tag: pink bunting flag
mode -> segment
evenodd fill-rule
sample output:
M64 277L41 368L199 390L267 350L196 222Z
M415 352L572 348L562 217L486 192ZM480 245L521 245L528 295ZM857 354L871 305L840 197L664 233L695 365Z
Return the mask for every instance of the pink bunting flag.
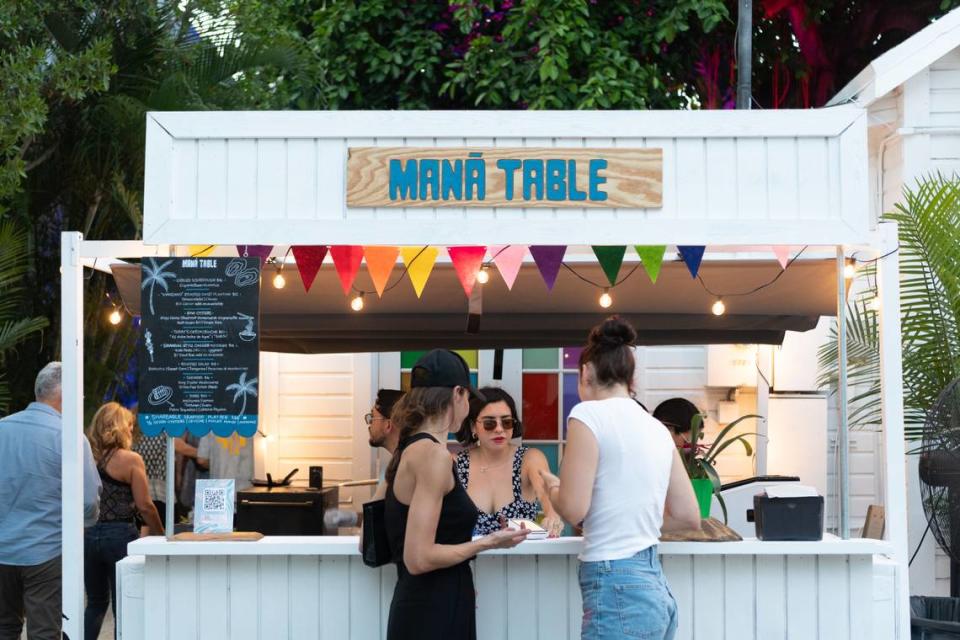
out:
M471 295L476 280L477 274L481 267L487 248L482 246L461 246L459 247L448 247L447 250L460 281L467 296Z
M237 245L236 247L239 257L260 257L261 266L269 257L273 247L272 245Z
M786 269L788 263L790 258L790 254L792 247L788 245L775 245L771 247L782 269Z
M490 249L493 261L496 265L507 286L508 290L512 290L512 287L517 277L526 252L526 245L507 245L505 246L492 246Z
M530 246L529 250L540 272L546 286L548 290L552 290L554 285L565 254L566 249L566 245L554 245L552 246Z
M293 246L292 251L298 271L300 275L302 283L306 292L310 292L309 291L328 251L328 247L324 245L307 245L303 246Z
M345 295L349 295L354 281L360 268L364 253L362 246L342 245L340 246L330 246L330 252Z

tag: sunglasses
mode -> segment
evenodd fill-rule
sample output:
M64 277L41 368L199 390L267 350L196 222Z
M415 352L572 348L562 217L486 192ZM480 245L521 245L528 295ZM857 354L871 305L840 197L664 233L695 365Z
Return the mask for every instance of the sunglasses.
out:
M371 413L366 413L363 418L366 425L369 426L376 420L388 420L388 418L382 417L376 417Z
M512 430L519 427L520 423L519 420L516 420L511 417L507 417L500 419L493 417L486 417L477 420L477 423L481 425L485 431L494 431L498 424L501 424L504 430Z

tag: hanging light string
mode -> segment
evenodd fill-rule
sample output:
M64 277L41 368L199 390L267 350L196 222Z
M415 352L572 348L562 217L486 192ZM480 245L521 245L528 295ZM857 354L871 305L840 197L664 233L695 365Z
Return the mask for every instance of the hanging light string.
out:
M428 249L430 245L424 245L404 267L396 281L384 288L383 292L384 294L391 290L400 284L408 274L409 269L424 252ZM350 288L360 296L364 296L372 292L361 289L352 284Z

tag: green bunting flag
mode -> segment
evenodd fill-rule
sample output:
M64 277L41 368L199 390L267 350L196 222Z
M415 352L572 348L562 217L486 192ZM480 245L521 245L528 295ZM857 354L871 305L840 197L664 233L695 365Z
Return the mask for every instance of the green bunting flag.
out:
M617 277L625 255L626 250L626 246L591 246L607 278L612 286L616 284Z
M648 246L636 245L635 249L648 276L652 283L656 283L658 277L660 272L666 249L665 245Z

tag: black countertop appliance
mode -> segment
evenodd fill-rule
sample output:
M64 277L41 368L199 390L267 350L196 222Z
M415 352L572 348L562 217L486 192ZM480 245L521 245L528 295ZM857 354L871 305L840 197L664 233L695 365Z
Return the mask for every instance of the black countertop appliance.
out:
M236 531L255 531L267 535L337 535L337 530L327 531L324 522L324 514L329 510L337 510L339 501L339 487L328 487L320 489L305 487L253 487L238 492Z

